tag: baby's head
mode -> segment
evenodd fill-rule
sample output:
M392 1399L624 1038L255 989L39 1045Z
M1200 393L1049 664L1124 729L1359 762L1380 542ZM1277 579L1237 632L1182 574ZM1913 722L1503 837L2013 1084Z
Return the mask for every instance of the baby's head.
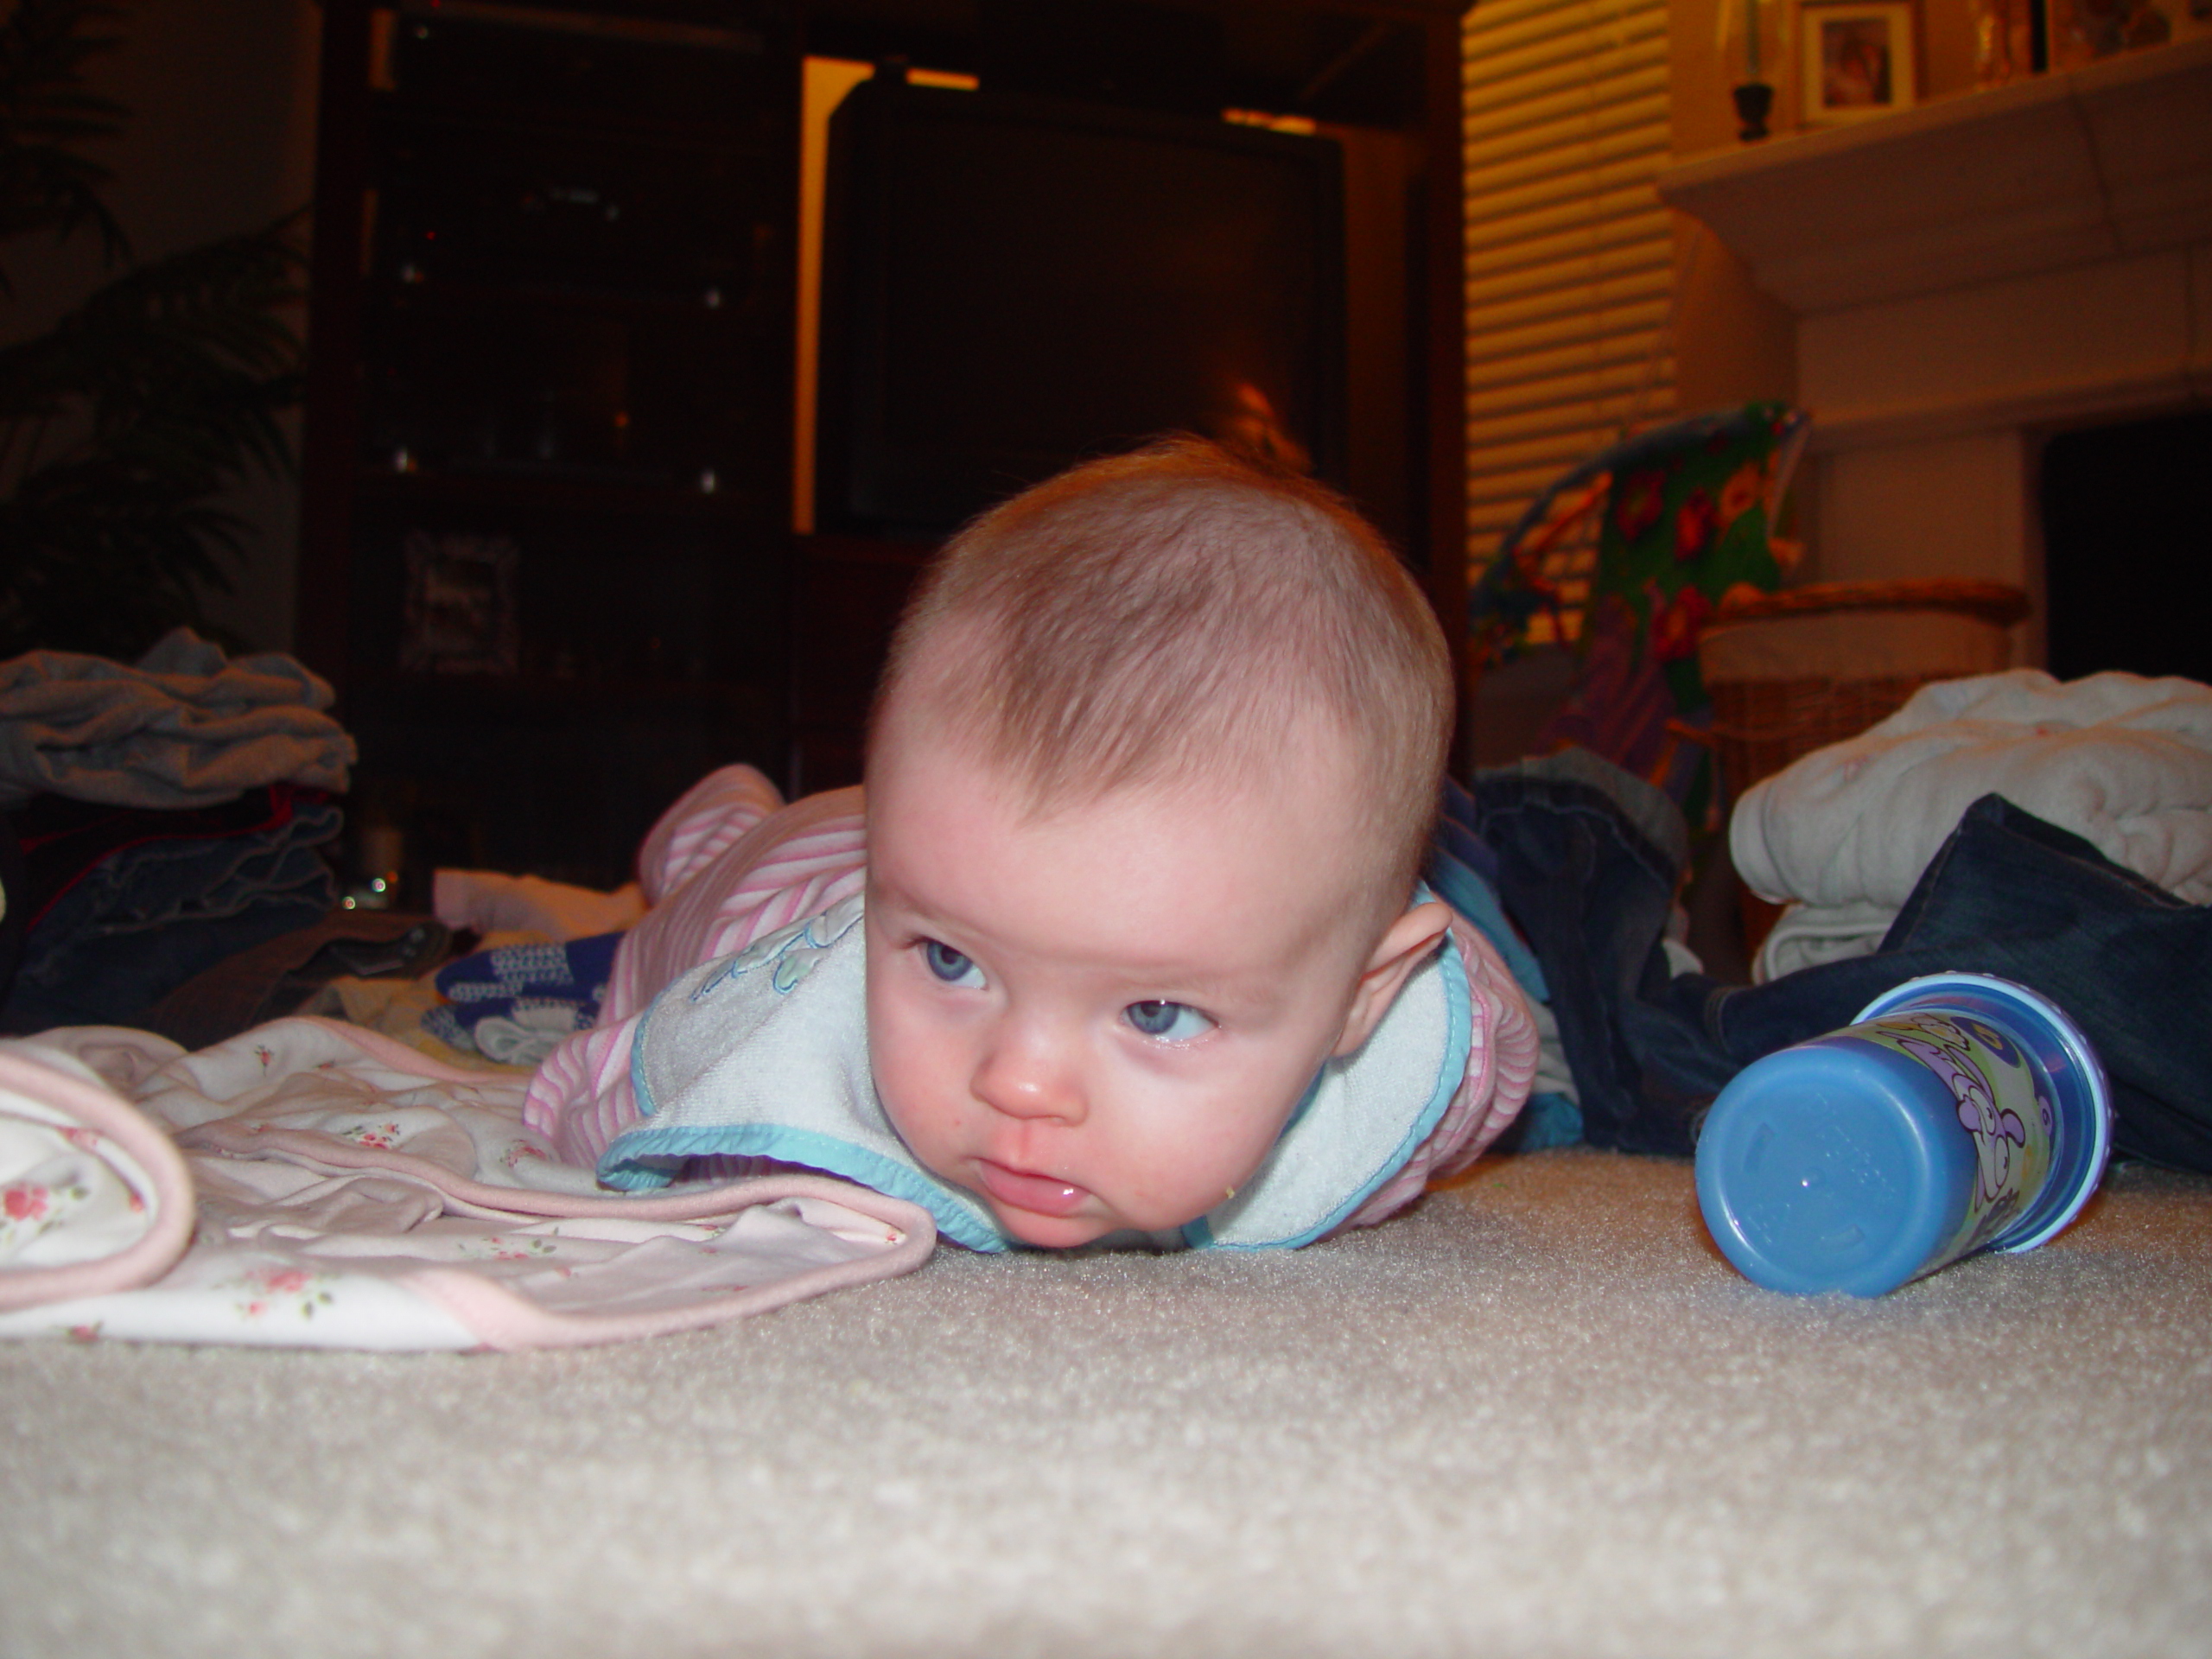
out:
M1072 1247L1118 1230L1174 1229L1217 1206L1257 1170L1324 1062L1358 1047L1446 927L1441 905L1408 906L1435 806L1452 720L1452 678L1443 637L1418 589L1372 530L1328 491L1188 439L1080 467L1014 498L961 532L925 578L895 640L871 732L868 766L869 1037L876 1086L893 1122L925 1166L983 1199L1009 1233L1034 1244Z

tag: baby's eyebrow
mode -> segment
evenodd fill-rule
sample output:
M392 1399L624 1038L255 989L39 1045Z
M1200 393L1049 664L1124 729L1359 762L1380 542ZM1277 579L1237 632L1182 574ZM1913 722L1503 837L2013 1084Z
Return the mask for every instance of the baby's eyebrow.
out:
M1225 976L1205 971L1179 970L1172 964L1165 964L1156 972L1140 968L1126 973L1127 981L1135 990L1128 1002L1169 1001L1200 1008L1227 1007L1249 1009L1267 1003L1267 992L1274 983L1274 976L1248 975Z
M871 882L868 895L868 915L880 921L890 912L896 912L900 927L925 929L943 925L946 919L890 881L877 880Z

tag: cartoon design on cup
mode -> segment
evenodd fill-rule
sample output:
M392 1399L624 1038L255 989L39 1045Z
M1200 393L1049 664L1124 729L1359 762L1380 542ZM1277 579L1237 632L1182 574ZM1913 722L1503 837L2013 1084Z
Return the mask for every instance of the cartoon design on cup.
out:
M1971 1140L1977 1176L1959 1233L1948 1249L1964 1255L1996 1237L2040 1188L2050 1162L2052 1137L2046 1120L2031 1127L2018 1108L2036 1096L2031 1069L2022 1052L1989 1024L1954 1011L1898 1010L1838 1033L1908 1057L1940 1080L1955 1103L1955 1120Z
M1889 1022L1894 1027L1916 1027L1924 1037L1894 1032L1895 1046L1919 1060L1945 1082L1957 1102L1957 1118L1974 1141L1980 1171L1980 1195L1991 1217L1998 1213L1999 1201L2009 1193L2017 1198L2017 1165L2028 1143L2028 1129L2018 1112L1998 1104L1994 1086L1974 1058L1971 1047L1951 1033L1963 1031L2005 1059L2019 1064L2000 1035L1980 1022L1947 1020L1912 1015ZM2048 1107L2044 1107L2044 1129L2048 1135Z

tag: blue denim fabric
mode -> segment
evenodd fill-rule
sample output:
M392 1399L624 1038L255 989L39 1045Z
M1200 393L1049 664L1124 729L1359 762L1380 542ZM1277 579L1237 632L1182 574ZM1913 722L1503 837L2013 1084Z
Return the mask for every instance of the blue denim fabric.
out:
M1478 775L1474 790L1483 836L1501 859L1501 898L1543 961L1591 1141L1626 1150L1688 1154L1709 1098L1743 1065L1768 1052L1848 1024L1875 995L1913 976L1950 970L1995 974L2039 990L2068 1012L2095 1046L2113 1085L2118 1154L2212 1173L2212 907L2190 906L2104 859L2091 844L1993 795L1976 802L1929 864L1876 955L1802 970L1759 987L1725 986L1700 975L1668 978L1658 944L1680 864L1653 846L1605 788L1542 772L1537 766Z
M1499 871L1497 856L1481 839L1475 827L1476 808L1471 795L1448 778L1444 785L1441 813L1424 862L1423 877L1433 892L1485 937L1497 950L1525 992L1538 1001L1549 1001L1549 992L1539 960L1516 932L1501 906L1497 890Z
M1641 780L1584 752L1568 752L1477 774L1471 789L1480 835L1499 860L1499 898L1541 963L1562 1044L1577 1085L1585 1138L1600 1147L1648 1153L1688 1154L1691 1122L1741 1063L1730 1063L1700 1032L1656 1006L1667 991L1669 969L1660 944L1688 845L1672 804Z
M62 1024L125 1023L200 972L233 954L321 919L335 901L335 880L315 848L337 835L343 819L336 804L301 809L279 828L259 835L148 842L107 856L49 909L31 931L4 1014L6 1028L22 1032Z

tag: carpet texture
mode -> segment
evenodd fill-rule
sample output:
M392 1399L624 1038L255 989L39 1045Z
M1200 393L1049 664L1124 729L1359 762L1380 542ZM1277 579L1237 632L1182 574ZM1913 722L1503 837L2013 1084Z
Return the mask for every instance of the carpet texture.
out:
M2039 1253L1970 1261L1878 1302L1781 1298L1743 1282L1705 1240L1686 1164L1575 1150L1497 1160L1382 1229L1291 1255L982 1258L948 1249L916 1274L697 1335L574 1353L401 1357L40 1344L0 1348L0 1649L10 1655L322 1655L1246 1656L2172 1655L2212 1653L2212 1180L2120 1169L2081 1224Z

